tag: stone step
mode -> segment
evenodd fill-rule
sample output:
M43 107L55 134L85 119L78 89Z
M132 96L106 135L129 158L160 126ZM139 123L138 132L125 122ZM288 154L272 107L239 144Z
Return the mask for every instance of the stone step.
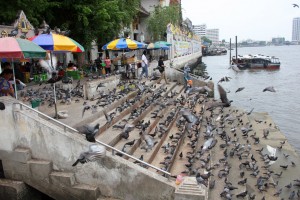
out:
M73 184L72 191L75 192L73 193L78 195L76 196L80 196L86 199L98 199L98 198L100 195L100 191L98 187L85 184L75 184L74 186Z
M41 160L32 159L27 162L29 166L29 169L31 173L33 179L40 180L45 180L45 179L49 180L49 174L51 173L52 169L52 163L51 161Z
M17 162L26 163L30 158L31 160L31 153L30 149L26 148L19 147L15 148L12 154L11 156L10 154L10 160L17 161Z
M68 172L59 172L55 171L57 172L51 172L50 175L50 180L52 184L57 185L69 186L73 186L75 183L76 182L74 173Z
M21 181L12 180L8 179L0 179L0 199L6 200L13 199L17 199L15 200L21 199L25 199L36 200L41 199L42 195L38 190L34 189L28 185Z
M195 177L184 177L183 182L176 188L175 193L175 200L183 199L181 200L190 199L192 200L197 199L204 200L206 191L205 188L200 185L198 185Z

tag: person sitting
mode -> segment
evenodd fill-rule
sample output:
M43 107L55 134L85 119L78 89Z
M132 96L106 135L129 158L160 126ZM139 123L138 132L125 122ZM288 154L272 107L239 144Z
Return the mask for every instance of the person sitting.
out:
M188 89L192 87L192 80L187 80L187 86L185 88L184 93L186 93Z
M63 76L64 78L65 72L63 69L63 68L60 67L58 72L58 76L62 78Z
M4 69L1 74L0 77L0 96L10 96L14 97L15 95L13 86L9 81L13 76L13 70L9 69Z
M77 69L74 64L75 63L70 62L67 67L66 71L76 71Z

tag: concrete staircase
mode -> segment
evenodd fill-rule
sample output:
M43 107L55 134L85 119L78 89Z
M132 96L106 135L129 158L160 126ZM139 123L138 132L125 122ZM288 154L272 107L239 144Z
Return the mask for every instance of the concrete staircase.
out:
M55 199L97 199L101 197L100 192L97 186L94 186L80 183L77 181L73 172L67 172L57 171L53 170L52 163L51 161L43 160L38 160L31 157L30 149L26 148L16 148L13 152L9 153L2 152L1 155L4 156L4 160L2 157L3 168L6 178L16 180L20 180L42 192Z
M206 190L203 186L198 184L195 178L196 177L185 177L178 187L176 188L175 193L175 200L205 200L205 194Z

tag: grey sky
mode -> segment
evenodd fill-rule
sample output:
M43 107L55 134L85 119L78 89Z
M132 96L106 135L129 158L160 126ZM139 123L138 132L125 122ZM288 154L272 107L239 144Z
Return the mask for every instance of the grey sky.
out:
M231 38L233 42L238 35L238 41L250 39L257 40L264 40L269 41L274 37L285 37L286 40L291 40L292 34L292 20L296 17L300 17L300 9L292 6L293 2L300 5L300 0L225 0L182 0L183 18L188 17L193 23L193 25L203 24L205 23L209 29L214 28L219 28L219 36L220 40L225 39L227 42Z

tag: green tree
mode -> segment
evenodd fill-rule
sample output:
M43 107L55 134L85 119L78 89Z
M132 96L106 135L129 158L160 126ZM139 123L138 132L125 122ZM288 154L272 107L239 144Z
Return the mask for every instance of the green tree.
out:
M0 8L0 23L2 24L11 25L14 21L18 12L18 11L23 10L25 13L27 17L34 26L40 26L38 25L42 23L41 19L45 16L47 15L47 9L52 6L51 5L52 3L47 0L33 0L35 1L29 0L14 0L10 1L2 2Z
M201 39L203 42L208 42L206 43L212 44L212 41L211 40L204 36L202 36Z
M166 32L166 30L168 23L172 23L174 25L179 25L181 22L180 5L172 5L167 7L163 7L157 6L154 11L150 16L147 21L147 24L148 30L151 35L151 39L154 40L163 40Z
M137 13L140 4L140 0L84 0L80 1L74 0L65 0L55 7L52 8L53 13L59 13L58 17L59 16L65 16L61 18L59 17L54 18L49 24L60 24L65 29L71 30L71 36L77 40L81 43L86 47L89 48L92 41L95 40L100 44L103 44L117 37L121 29L125 26L129 26L132 22ZM68 13L67 15L64 13Z
M140 4L140 0L62 0L13 0L6 2L0 6L0 22L6 22L6 24L11 24L14 20L18 10L23 10L29 20L35 27L39 26L44 19L49 24L52 29L56 26L63 30L70 30L70 37L74 39L84 46L88 50L92 41L96 40L98 43L103 44L116 37L122 28L130 25L137 14Z

